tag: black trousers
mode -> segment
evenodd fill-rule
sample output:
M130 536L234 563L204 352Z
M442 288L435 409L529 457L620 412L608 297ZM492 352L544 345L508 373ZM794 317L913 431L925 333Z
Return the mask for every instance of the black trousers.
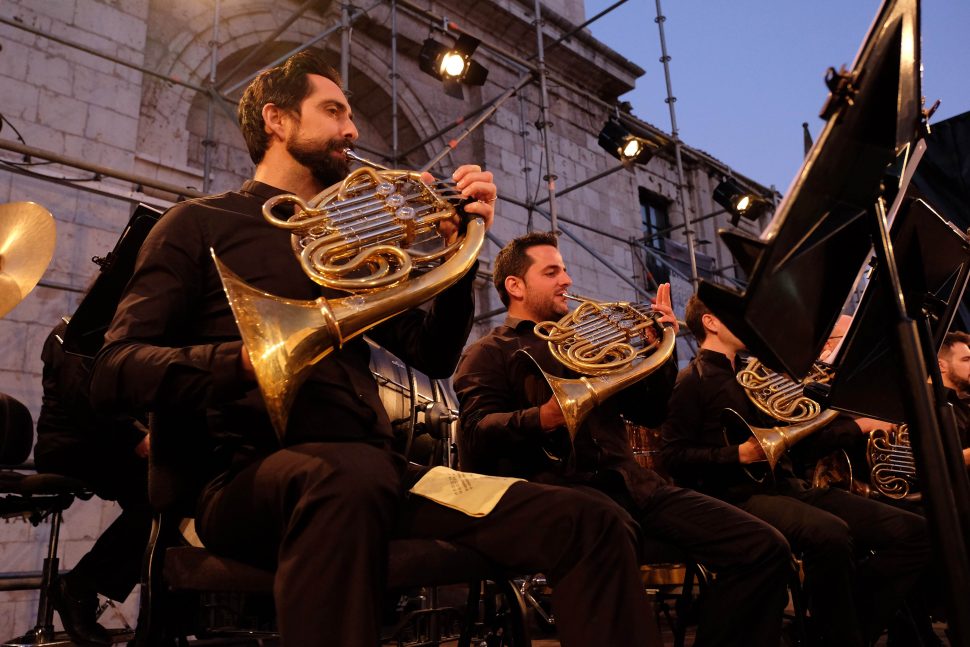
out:
M142 562L152 523L153 512L148 502L147 481L147 460L137 456L128 444L92 441L36 455L35 462L39 471L70 476L85 482L100 498L117 501L121 508L121 513L97 539L89 552L82 557L70 572L70 578L75 588L96 592L117 601L124 601L140 579Z
M612 495L634 515L647 539L656 539L679 547L692 558L717 574L706 598L702 599L695 647L729 646L744 647L774 647L779 646L783 612L787 602L787 585L793 573L792 555L787 541L776 529L736 507L692 490L671 486L660 486L653 492L646 506L638 509L628 497L615 490ZM648 564L652 556L648 553L641 557Z
M405 492L408 480L403 458L382 449L355 443L306 443L278 451L246 468L228 482L204 493L196 523L202 539L213 552L276 570L274 594L282 643L294 647L325 645L373 647L380 641L380 603L386 577L387 541L396 534L412 537L444 539L475 549L499 565L521 573L545 572L554 585L553 601L562 644L570 647L646 645L656 628L639 578L635 523L601 494L525 482L513 485L490 514L477 519Z
M741 508L773 525L788 539L794 551L802 557L810 612L824 645L868 645L878 637L895 611L923 573L929 560L930 547L925 521L917 515L837 489L811 488L804 490L783 490L784 494L758 494L739 504Z

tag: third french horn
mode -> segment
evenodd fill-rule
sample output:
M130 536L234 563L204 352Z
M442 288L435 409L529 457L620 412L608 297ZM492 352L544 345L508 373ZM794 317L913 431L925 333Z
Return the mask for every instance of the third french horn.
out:
M818 403L804 395L804 386L810 382L829 382L834 375L830 367L822 362L815 362L809 375L803 381L795 381L786 375L769 370L757 358L751 357L746 366L737 376L737 381L744 389L750 401L760 410L770 417L789 424L772 427L756 427L749 424L742 416L732 409L725 409L721 422L725 428L725 437L735 438L745 432L750 433L757 441L765 453L769 467L772 471L784 453L798 442L829 424L839 413L833 410L823 411Z

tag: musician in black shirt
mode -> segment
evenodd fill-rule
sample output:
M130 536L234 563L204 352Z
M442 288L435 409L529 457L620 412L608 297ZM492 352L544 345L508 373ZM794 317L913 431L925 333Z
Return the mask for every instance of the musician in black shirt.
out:
M879 636L891 616L922 573L929 557L929 543L922 517L838 489L814 488L794 475L787 457L782 457L774 471L756 483L743 468L759 469L765 453L753 437L724 439L721 415L727 407L736 411L750 423L759 426L773 426L762 418L735 378L737 353L745 348L742 342L694 296L688 303L685 320L700 344L698 356L679 374L662 430L664 463L677 482L733 504L776 527L788 539L794 552L802 558L810 610L823 645L867 646Z
M152 514L147 495L147 467L148 439L144 425L129 417L96 416L89 401L90 359L65 352L62 346L66 325L62 320L51 332L43 345L43 402L37 424L38 437L33 456L38 472L65 475L81 480L101 498L118 502L121 512L71 570L57 579L52 592L53 604L72 640L85 644L111 644L111 634L96 621L97 593L119 602L124 601L140 578L142 560L151 527Z
M202 415L216 450L210 458L210 478L197 503L197 530L212 551L275 571L275 596L279 629L287 646L372 647L378 643L388 541L392 535L445 539L474 548L500 565L521 572L546 572L555 584L562 644L646 644L651 624L638 611L647 601L636 571L635 530L626 518L562 488L514 482L490 514L475 518L407 492L424 471L409 468L404 458L390 451L392 428L370 371L368 346L360 337L345 343L317 364L296 397L283 438L277 438L255 384L252 362L242 342L209 250L249 285L282 298L304 300L336 295L308 279L292 250L290 232L270 225L260 213L266 199L291 192L307 200L346 175L348 161L342 152L358 135L337 73L308 50L260 74L245 91L238 114L257 172L240 190L179 204L164 215L146 241L95 366L91 397L103 408L174 410ZM454 367L473 317L473 268L435 298L427 310L411 309L370 331L369 337L432 378L448 377ZM465 165L453 174L461 193L474 200L464 210L489 222L497 192L490 173ZM447 237L456 231L453 225L440 231Z
M939 367L948 400L953 407L960 444L963 449L963 463L970 468L970 397L970 335L964 332L949 332L945 337L938 354Z
M465 349L455 377L462 427L459 437L460 457L463 469L563 485L598 496L604 506L620 506L639 523L646 538L672 543L718 574L713 586L701 603L698 645L778 646L787 580L791 570L791 554L785 541L772 527L717 500L668 484L661 475L636 463L621 413L639 424L656 426L662 421L672 381L673 361L601 403L592 411L570 444L561 408L527 351L543 370L557 377L575 377L551 354L547 343L533 333L537 322L559 318L568 312L565 295L571 281L552 233L533 233L510 241L497 256L493 276L497 290L508 309L507 321ZM670 304L668 283L660 287L654 307L667 323L676 324ZM642 557L648 562L653 558L649 550Z

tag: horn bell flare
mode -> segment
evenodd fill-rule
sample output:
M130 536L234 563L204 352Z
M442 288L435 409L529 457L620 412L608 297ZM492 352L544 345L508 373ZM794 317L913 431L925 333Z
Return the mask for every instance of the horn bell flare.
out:
M288 414L298 391L314 364L340 346L341 338L332 310L324 298L307 301L280 298L250 286L218 259L213 252L213 257L244 344L251 360L270 420L279 437L283 437L288 421Z

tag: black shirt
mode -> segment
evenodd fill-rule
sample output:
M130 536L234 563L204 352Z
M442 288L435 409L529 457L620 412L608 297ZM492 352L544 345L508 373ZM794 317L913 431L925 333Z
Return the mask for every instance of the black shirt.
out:
M734 437L726 437L721 419L724 409L734 409L749 425L769 428L781 424L764 415L750 400L736 378L737 369L723 353L702 349L689 365L679 373L668 407L667 417L662 426L663 462L678 484L732 502L743 500L756 493L805 489L807 484L795 476L788 454L782 455L774 471L774 478L766 473L766 463L760 463L745 467L740 464L738 446L751 438L747 433ZM812 440L817 452L850 446L862 438L858 425L846 416L840 416ZM763 479L759 484L749 473Z
M547 433L540 428L539 407L552 396L552 390L537 369L536 362L546 372L557 377L576 377L552 356L546 343L533 333L535 322L508 317L507 321L468 347L460 360L454 382L461 413L460 453L462 469L552 483L589 483L613 494L631 498L634 505L644 507L650 495L664 480L654 472L639 465L635 460L621 413L640 425L658 425L663 418L674 375L674 362L669 362L650 376L625 389L594 409L578 431L575 440L575 453L571 455L568 434L564 428ZM558 464L548 459L547 451L562 459ZM527 351L534 361L521 351Z
M952 405L956 421L956 425L961 447L964 448L970 447L970 400L961 396L955 389L945 388L947 400Z
M169 210L151 232L139 254L134 273L105 338L105 346L96 358L91 397L100 409L142 410L171 409L204 413L219 454L239 467L280 447L256 385L244 377L240 362L241 338L209 250L251 286L278 297L303 301L343 295L323 289L307 277L292 250L289 232L268 224L260 213L264 201L283 191L251 180L240 190L180 203ZM311 440L356 441L387 445L392 437L391 426L369 368L369 352L366 342L358 337L317 363L298 395L290 413L283 444L294 444ZM427 310L412 309L371 330L368 335L409 364L435 378L450 375L470 329L474 306L470 287L474 277L474 267L459 282L439 295Z

